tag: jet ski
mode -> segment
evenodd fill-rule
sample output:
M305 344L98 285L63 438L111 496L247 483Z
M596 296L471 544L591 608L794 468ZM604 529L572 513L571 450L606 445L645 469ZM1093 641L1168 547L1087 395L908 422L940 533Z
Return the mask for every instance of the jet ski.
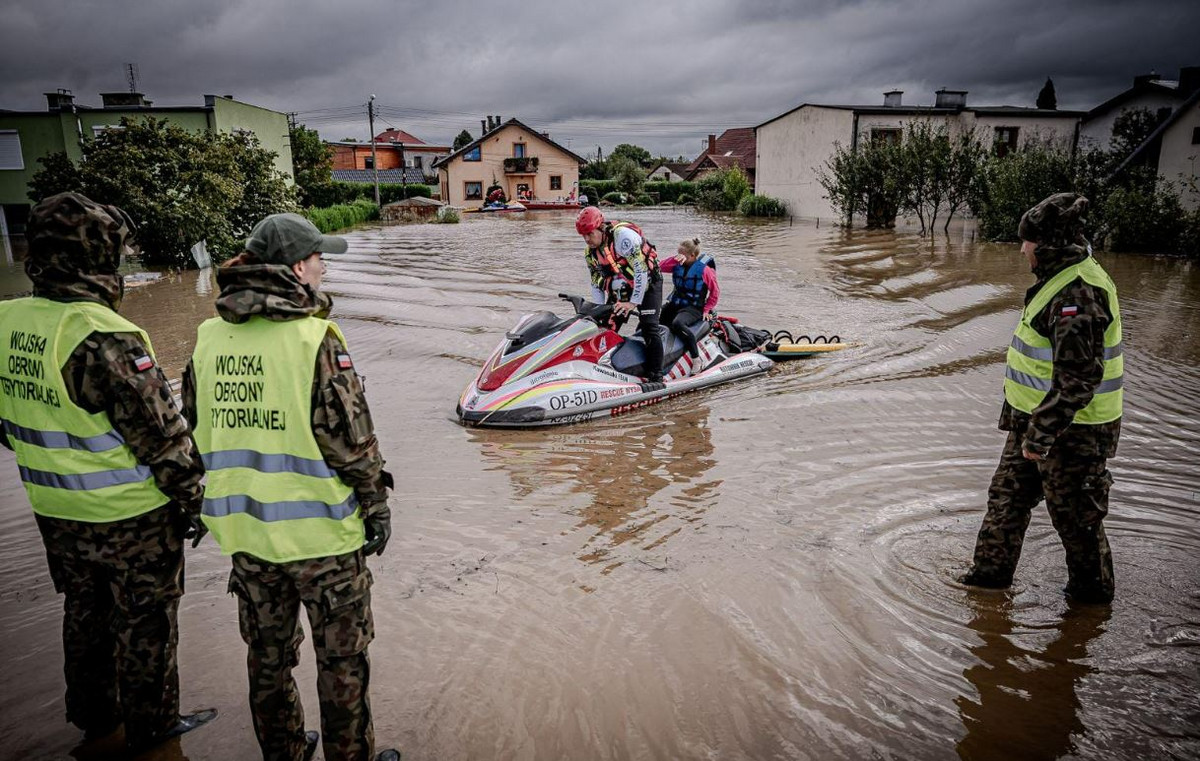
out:
M692 359L679 338L663 326L664 383L645 382L644 358L645 346L640 336L622 337L610 327L613 305L594 304L577 295L558 294L573 305L575 314L564 318L545 310L525 315L498 346L460 398L456 411L460 422L469 425L495 427L530 427L572 423L626 413L683 393L767 372L775 363L756 351L737 351L705 320L691 327L698 344L699 356Z

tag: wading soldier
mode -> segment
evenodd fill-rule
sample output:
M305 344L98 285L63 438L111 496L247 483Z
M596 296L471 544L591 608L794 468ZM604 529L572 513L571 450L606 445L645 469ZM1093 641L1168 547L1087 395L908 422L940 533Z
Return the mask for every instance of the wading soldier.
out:
M292 673L303 636L298 616L302 604L308 613L318 663L322 745L326 761L370 761L374 741L369 699L368 645L374 636L366 555L383 552L391 532L386 492L391 477L385 472L363 390L338 326L326 319L332 300L320 290L324 268L320 254L346 252L345 239L322 235L309 221L293 213L269 216L254 228L243 252L218 270L218 316L200 325L195 352L184 376L183 403L208 472L202 516L225 554L233 555L229 589L238 598L240 631L247 645L251 711L258 741L266 761L294 761L314 755L319 735L304 730L304 715ZM379 759L399 758L394 750L380 752Z
M1116 453L1123 397L1122 327L1116 287L1092 255L1081 231L1087 199L1068 192L1049 197L1025 213L1018 228L1023 250L1038 280L1026 293L1025 306L1007 354L1004 403L999 428L1010 432L990 487L987 511L977 539L973 567L960 581L973 586L1003 588L1010 586L1032 510L1045 497L1052 523L1065 549L1068 572L1067 596L1083 602L1107 603L1114 597L1114 583L1111 554L1103 527L1112 480L1105 461Z
M177 608L183 589L183 539L192 537L194 547L205 531L200 521L202 465L184 420L176 407L145 332L117 314L124 290L118 267L135 233L131 221L119 208L97 204L77 193L64 193L47 198L33 208L26 231L30 247L25 265L35 296L0 303L0 442L13 450L45 545L51 579L57 592L65 596L63 627L67 720L82 729L87 740L109 735L124 723L127 746L135 753L208 722L217 715L214 709L180 717L177 663Z

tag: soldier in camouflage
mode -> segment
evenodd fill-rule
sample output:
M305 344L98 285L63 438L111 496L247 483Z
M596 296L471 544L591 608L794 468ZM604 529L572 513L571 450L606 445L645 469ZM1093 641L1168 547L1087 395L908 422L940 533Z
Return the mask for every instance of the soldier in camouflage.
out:
M43 351L46 358L66 356L61 366L44 368L60 374L68 400L58 400L42 430L18 423L30 398L15 393L14 380L6 375L0 398L0 443L16 452L46 550L50 574L56 591L65 596L63 627L67 720L82 729L89 740L109 735L124 723L127 746L136 753L214 719L215 709L180 717L177 663L177 608L183 590L183 539L192 537L194 546L205 532L200 516L203 467L186 424L142 334L131 324L114 317L124 295L119 265L135 235L134 224L119 208L97 204L79 194L64 192L34 206L28 224L29 253L24 267L33 284L33 297L8 302L0 313L0 338L7 350L19 345L13 339L28 330L55 331L55 325L29 325L29 314L110 313L113 328L86 333L78 345ZM119 457L122 444L137 464L131 479L153 476L133 486L148 495L149 510L127 509L129 498L97 486L93 467L81 474L66 461L80 450ZM85 442L72 434L72 421L96 418L113 433ZM42 373L48 389L59 384Z
M1048 340L1054 369L1043 400L1027 413L1005 400L998 427L1009 435L988 492L987 511L975 545L973 568L960 579L966 585L1004 589L1011 584L1033 508L1044 498L1053 524L1064 547L1068 569L1067 597L1084 602L1107 603L1114 597L1112 556L1103 526L1112 479L1105 462L1115 454L1120 432L1120 401L1116 400L1115 419L1089 424L1075 420L1107 387L1120 387L1121 377L1105 381L1106 363L1120 356L1119 313L1114 286L1110 291L1078 276L1063 285L1028 323L1035 333ZM1026 294L1027 306L1051 280L1068 268L1086 263L1102 274L1082 233L1087 199L1068 192L1047 198L1024 214L1018 232L1037 281ZM1106 332L1111 342L1115 331L1115 346L1106 346Z
M327 761L359 761L399 759L396 750L385 750L374 756L374 738L368 690L370 678L368 647L375 635L369 597L372 580L365 556L383 552L390 536L390 513L386 498L392 477L385 470L362 386L339 332L332 325L316 349L315 368L296 367L292 375L303 378L312 373L311 391L305 394L312 416L305 422L328 469L351 491L358 510L342 522L361 519L355 549L282 562L265 559L250 551L233 549L229 589L238 599L240 632L249 649L250 703L256 735L265 761L294 761L311 758L320 740ZM233 325L248 325L257 318L279 324L328 315L333 300L319 288L324 267L320 254L345 252L345 240L321 235L311 223L296 215L274 215L256 226L243 253L225 263L216 273L220 290L216 305L220 320ZM304 715L293 673L303 635L298 616L302 604L309 618L318 665L321 733L305 732ZM205 360L199 344L183 379L183 407L206 451L202 427L210 424L196 386ZM259 532L279 531L289 521L262 515ZM226 520L206 499L205 520ZM227 553L231 549L214 523L213 531Z

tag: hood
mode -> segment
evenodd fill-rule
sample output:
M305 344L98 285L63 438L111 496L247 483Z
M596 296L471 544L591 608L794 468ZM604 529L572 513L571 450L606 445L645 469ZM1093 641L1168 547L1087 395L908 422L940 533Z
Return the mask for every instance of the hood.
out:
M1039 281L1047 280L1063 269L1082 261L1089 256L1088 246L1084 245L1073 244L1059 247L1040 246L1036 248L1035 253L1037 264L1032 270Z
M119 310L124 294L124 280L121 275L113 273L86 273L68 266L57 266L57 262L36 264L27 260L25 270L33 285L34 296L62 302L90 301L107 305L115 311Z
M217 283L221 291L215 303L219 316L227 322L241 323L256 315L272 320L283 321L310 316L327 317L333 302L329 296L301 283L289 266L269 264L235 264L217 269Z

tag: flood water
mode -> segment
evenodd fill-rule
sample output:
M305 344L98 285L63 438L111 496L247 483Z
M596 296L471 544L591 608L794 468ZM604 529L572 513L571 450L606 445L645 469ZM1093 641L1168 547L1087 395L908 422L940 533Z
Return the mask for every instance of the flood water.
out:
M857 348L776 367L769 375L686 396L608 421L532 431L462 429L452 419L458 395L508 328L526 311L564 309L557 292L587 293L587 280L569 213L466 218L462 224L370 228L350 234L351 254L331 259L326 283L367 389L384 455L396 477L394 536L384 557L370 560L375 577L372 697L378 747L400 746L407 761L462 759L1090 759L1197 758L1200 750L1200 267L1175 260L1099 255L1120 289L1125 328L1126 410L1107 527L1119 589L1111 609L1066 606L1063 552L1043 508L1035 512L1014 588L1008 593L970 592L952 580L967 567L1004 434L996 430L1004 355L1030 275L1015 246L921 239L910 232L876 232L711 218L683 211L649 210L628 213L665 251L694 234L719 261L723 311L759 328L838 334ZM0 450L0 758L63 758L80 737L63 719L59 610L12 455ZM180 644L183 708L219 707L219 722L183 738L182 753L191 760L256 758L235 602L225 594L229 563L210 540L189 552ZM191 351L195 326L213 311L194 272L132 290L123 312L149 331L164 367L176 378ZM298 670L310 728L319 728L310 640Z

